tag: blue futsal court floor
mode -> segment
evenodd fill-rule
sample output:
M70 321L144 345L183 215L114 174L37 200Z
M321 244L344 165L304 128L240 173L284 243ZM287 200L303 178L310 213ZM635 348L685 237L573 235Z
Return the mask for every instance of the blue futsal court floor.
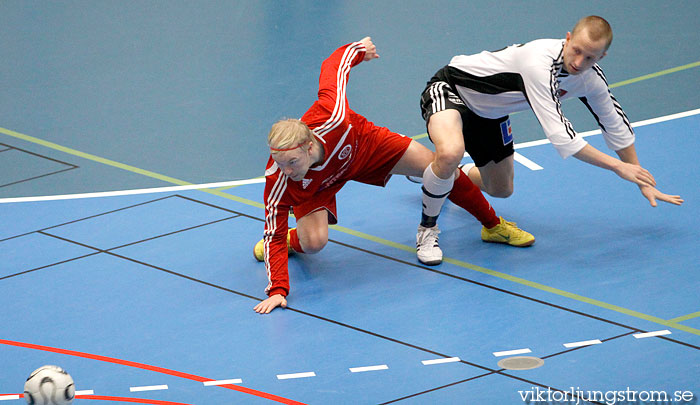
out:
M700 89L698 7L695 2L653 3L630 10L617 3L592 2L585 4L542 2L533 10L518 3L442 3L434 9L421 3L103 2L0 2L0 22L8 62L1 67L4 93L0 103L0 403L19 404L26 375L43 364L58 364L72 374L79 394L74 403L219 404L295 403L314 404L455 404L582 403L624 403L619 396L636 392L636 403L653 403L664 392L673 403L696 403L700 392L700 279L697 231L700 227L699 182ZM331 227L329 245L319 254L291 258L289 307L264 316L253 312L267 282L264 266L253 259L251 250L263 231L262 184L155 192L142 189L249 179L261 176L266 161L265 134L277 118L300 116L313 100L320 62L338 46L371 34L382 58L354 68L349 85L350 106L370 119L426 143L417 100L425 81L454 54L475 52L540 37L563 36L579 16L598 13L611 21L616 39L602 63L613 91L635 126L641 164L653 173L661 191L685 198L681 208L662 203L653 209L631 183L574 159L562 160L543 138L532 113L512 115L517 157L514 195L507 199L488 198L498 213L537 236L536 244L525 249L482 243L479 224L467 213L447 202L439 219L445 262L437 267L422 266L415 257L415 233L420 215L420 187L396 176L385 189L350 183L338 194L339 226ZM573 101L564 104L565 113L593 146L609 153L588 112ZM544 359L542 367L525 370L504 370L498 361L519 355ZM447 30L437 38L431 20L444 17ZM81 198L86 193L134 190Z

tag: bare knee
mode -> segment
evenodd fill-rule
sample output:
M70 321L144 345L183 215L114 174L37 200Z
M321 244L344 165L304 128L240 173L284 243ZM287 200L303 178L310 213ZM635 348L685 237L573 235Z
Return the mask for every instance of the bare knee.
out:
M479 167L479 172L482 183L480 186L484 192L493 197L500 198L505 198L509 197L513 194L514 188L513 183L514 179L513 160L512 156L497 163L492 161L483 166Z
M490 196L497 198L506 198L510 197L513 193L514 189L512 183L508 184L500 184L496 185L492 184L488 184L484 183L484 191Z
M328 241L328 237L327 233L318 232L305 235L299 235L300 241L301 246L305 253L309 254L313 254L317 253L323 249L326 245Z
M448 178L455 170L459 165L464 155L464 150L457 148L445 148L443 149L438 149L435 154L435 159L433 167L435 174L442 178Z

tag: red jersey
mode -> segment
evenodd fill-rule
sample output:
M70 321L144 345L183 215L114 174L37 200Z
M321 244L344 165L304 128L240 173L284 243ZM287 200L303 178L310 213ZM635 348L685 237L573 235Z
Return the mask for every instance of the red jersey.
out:
M301 181L293 181L280 170L271 156L267 162L264 198L265 204L264 259L269 281L266 291L267 295L281 294L285 297L289 292L288 259L287 246L288 216L292 206L297 219L318 209L326 208L334 216L328 219L330 223L335 223L335 195L347 181L352 180L383 186L388 178L389 173L410 143L410 139L391 132L385 128L376 126L360 115L350 110L346 96L346 87L351 67L355 66L363 60L366 50L362 43L356 42L338 48L322 63L319 84L318 99L301 119L312 131L324 151L325 160L315 167L311 167ZM387 147L377 148L377 140L392 140Z

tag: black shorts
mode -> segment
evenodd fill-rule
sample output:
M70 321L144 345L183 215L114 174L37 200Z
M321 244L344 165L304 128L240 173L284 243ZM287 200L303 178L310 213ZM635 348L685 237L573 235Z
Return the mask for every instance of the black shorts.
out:
M458 110L462 118L463 128L463 136L466 150L469 154L477 167L481 167L492 161L496 163L514 154L512 131L508 116L495 119L490 119L479 116L469 109L461 99L452 89L448 83L440 80L431 80L423 91L421 99L421 111L427 127L430 117L434 114L443 110L452 109Z

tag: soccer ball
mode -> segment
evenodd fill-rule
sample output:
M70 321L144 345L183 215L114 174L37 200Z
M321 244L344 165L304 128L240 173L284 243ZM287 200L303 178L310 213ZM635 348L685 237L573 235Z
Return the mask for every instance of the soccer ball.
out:
M24 397L27 403L31 405L68 405L72 404L75 394L74 382L71 376L60 367L52 365L47 365L39 368L32 372L27 379L24 386Z

